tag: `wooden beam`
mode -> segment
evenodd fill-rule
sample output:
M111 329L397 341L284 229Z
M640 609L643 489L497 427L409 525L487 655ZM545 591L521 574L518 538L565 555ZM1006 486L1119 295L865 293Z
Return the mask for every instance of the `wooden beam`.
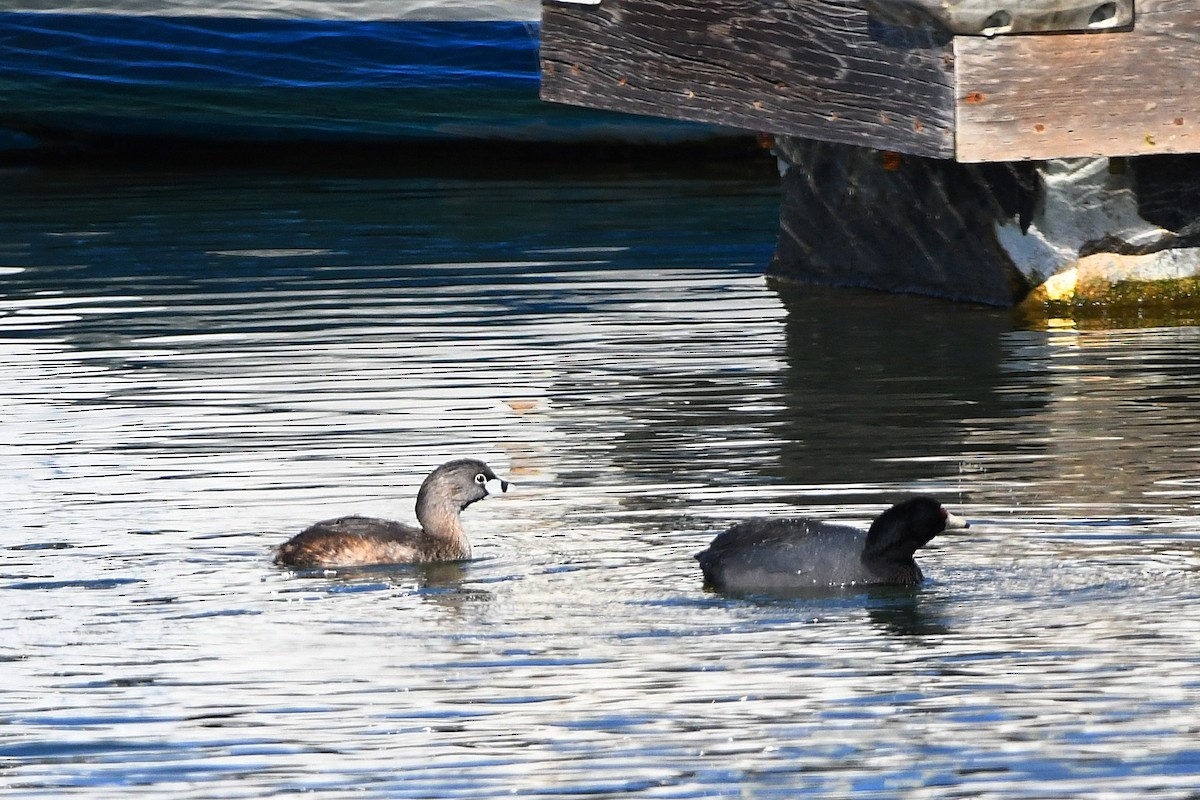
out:
M542 97L550 101L708 123L945 158L954 156L954 110L953 39L924 32L882 31L869 22L860 0L741 0L603 0L597 5L561 4L548 0L542 9Z
M1082 156L1119 156L1200 152L1200 6L1193 0L1137 0L1134 30L1125 32L999 37L957 37L955 41L958 104L956 156L961 162L1004 161Z

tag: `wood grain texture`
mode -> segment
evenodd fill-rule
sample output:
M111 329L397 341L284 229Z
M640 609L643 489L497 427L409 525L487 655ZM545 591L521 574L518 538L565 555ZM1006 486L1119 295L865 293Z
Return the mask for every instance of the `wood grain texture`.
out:
M858 0L604 0L597 6L546 3L542 9L542 98L555 102L687 120L945 158L953 156L954 92L952 41L926 33L908 34L873 29Z
M1200 152L1200 6L1192 0L1138 0L1134 30L1124 32L984 38L959 36L955 41L958 107L956 157L963 162L1000 161L1085 156L1118 156Z

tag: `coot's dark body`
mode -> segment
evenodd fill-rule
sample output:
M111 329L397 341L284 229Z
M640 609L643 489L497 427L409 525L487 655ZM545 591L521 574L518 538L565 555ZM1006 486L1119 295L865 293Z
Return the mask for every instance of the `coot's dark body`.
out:
M924 578L912 555L945 529L967 527L966 521L947 513L935 499L918 496L890 508L878 517L868 531L811 519L752 519L736 524L716 537L707 549L696 555L708 585L723 591L775 593L825 587L860 585L913 585Z

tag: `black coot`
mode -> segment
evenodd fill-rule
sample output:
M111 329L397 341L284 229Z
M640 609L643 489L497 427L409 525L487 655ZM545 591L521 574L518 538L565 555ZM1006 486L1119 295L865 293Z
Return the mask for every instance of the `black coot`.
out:
M737 592L783 592L817 588L858 585L913 585L924 579L913 554L945 530L967 528L967 521L948 512L934 498L919 496L897 504L880 514L867 531L805 518L783 519L757 518L738 523L716 537L708 548L696 555L707 584L719 590Z

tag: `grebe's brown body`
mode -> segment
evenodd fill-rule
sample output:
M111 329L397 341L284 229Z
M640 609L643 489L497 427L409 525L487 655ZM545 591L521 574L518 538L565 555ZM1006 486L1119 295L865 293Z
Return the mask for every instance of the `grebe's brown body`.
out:
M372 517L350 516L321 521L309 527L278 548L275 560L277 564L309 568L462 560L471 557L471 547L459 518L460 512L471 504L497 491L506 492L511 484L497 477L486 463L473 459L462 459L445 463L433 471L422 484L416 500L416 514L420 527Z

